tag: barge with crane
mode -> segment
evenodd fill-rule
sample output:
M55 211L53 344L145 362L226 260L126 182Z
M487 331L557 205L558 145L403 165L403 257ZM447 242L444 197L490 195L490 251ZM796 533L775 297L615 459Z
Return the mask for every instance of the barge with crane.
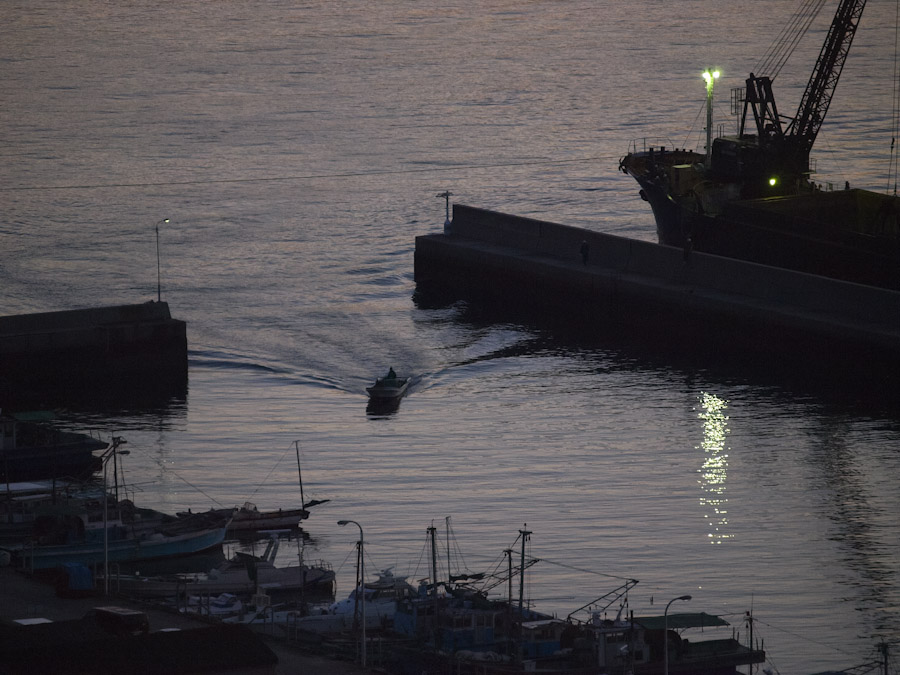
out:
M739 135L712 138L712 101L717 72L711 69L703 73L707 83L706 153L634 143L619 168L639 182L641 197L650 204L656 221L659 243L777 267L900 291L900 200L895 194L883 194L860 189L824 190L811 180L810 153L826 116L866 4L865 0L841 0L794 118L785 118L779 113L772 87L774 77L802 35L784 33L764 62L775 74L749 74L744 88L733 91L734 112L741 112ZM809 26L810 19L791 24Z

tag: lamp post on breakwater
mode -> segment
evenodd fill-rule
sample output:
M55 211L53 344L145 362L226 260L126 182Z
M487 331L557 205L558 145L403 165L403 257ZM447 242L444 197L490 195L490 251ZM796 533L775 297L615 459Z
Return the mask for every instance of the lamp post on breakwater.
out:
M449 198L454 194L448 190L437 194L436 197L445 199L445 205L446 213L444 225L444 233L448 234L450 230L451 224L449 208Z
M685 595L674 598L667 603L664 613L664 675L668 675L668 624L667 615L670 605L677 600L680 601L690 601L693 597L690 595Z
M156 223L155 227L156 237L157 270L157 288L158 296L157 301L161 303L161 287L160 264L159 234L159 225L163 223L168 223L170 222L168 218L164 218Z
M365 586L364 555L364 538L363 529L359 523L353 520L340 520L336 523L341 526L345 526L352 523L358 527L360 532L359 549L359 568L360 572L359 577L359 585L357 588L357 598L361 598L362 605L361 620L362 625L361 636L361 663L362 667L366 667L366 609Z

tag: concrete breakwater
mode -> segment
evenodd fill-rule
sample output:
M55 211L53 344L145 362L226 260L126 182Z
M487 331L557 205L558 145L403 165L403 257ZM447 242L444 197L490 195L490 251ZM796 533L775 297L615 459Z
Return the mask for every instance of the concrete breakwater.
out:
M172 318L167 302L148 302L140 304L88 308L0 317L0 393L5 393L7 399L15 399L24 392L36 393L49 388L57 389L77 386L97 380L109 382L118 377L126 379L143 372L187 381L187 349L186 322Z
M419 236L415 246L415 280L422 289L456 292L480 300L535 309L553 321L630 331L644 339L653 335L660 343L728 349L733 346L760 356L766 354L783 359L801 354L829 367L862 363L877 371L900 364L900 292L876 288L647 242L455 204L451 223L444 233Z

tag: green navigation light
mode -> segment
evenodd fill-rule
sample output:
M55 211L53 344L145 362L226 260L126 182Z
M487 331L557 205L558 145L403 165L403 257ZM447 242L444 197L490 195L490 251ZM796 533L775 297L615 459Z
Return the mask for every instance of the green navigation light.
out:
M778 181L777 177L771 177L768 182L771 187L775 187Z

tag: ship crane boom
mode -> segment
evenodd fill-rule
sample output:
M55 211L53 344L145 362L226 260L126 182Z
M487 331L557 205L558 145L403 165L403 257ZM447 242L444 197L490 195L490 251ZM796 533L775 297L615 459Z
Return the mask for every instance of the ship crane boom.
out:
M761 157L756 161L744 162L743 176L752 182L766 179L757 173L763 169L780 173L785 189L789 190L804 184L809 172L809 155L826 115L867 0L840 0L829 30L794 118L787 118L783 124L776 105L772 87L772 77L751 74L746 83L740 138L756 144L756 151ZM747 122L752 114L755 124L756 137L748 136Z
M867 0L841 0L799 106L797 115L786 131L787 135L794 138L799 150L808 154L823 123L848 54Z

